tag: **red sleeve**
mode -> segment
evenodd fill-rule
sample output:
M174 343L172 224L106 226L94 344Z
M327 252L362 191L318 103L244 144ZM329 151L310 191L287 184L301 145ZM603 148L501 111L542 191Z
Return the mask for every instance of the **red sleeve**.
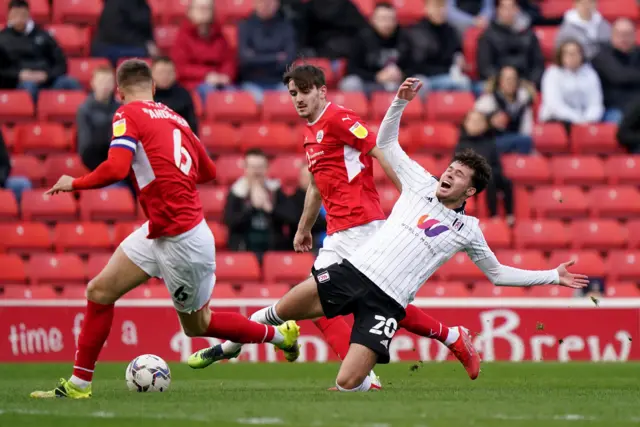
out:
M133 151L124 147L115 146L109 149L109 154L107 160L102 163L92 172L76 179L72 183L73 189L78 190L101 188L120 181L126 178L129 172L133 158Z
M345 111L337 114L331 120L331 128L337 137L346 144L354 148L362 153L367 154L376 146L376 136L358 116Z
M206 183L215 179L216 177L216 168L214 162L211 160L206 151L201 143L197 142L196 146L198 158L198 178L197 183L200 184Z
M237 72L236 53L231 47L224 36L221 34L222 42L225 46L224 53L225 57L220 67L220 73L228 76L232 82L235 80Z

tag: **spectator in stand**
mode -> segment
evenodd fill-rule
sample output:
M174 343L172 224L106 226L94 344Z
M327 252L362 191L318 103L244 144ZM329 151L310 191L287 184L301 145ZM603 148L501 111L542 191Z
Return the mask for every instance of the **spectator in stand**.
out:
M448 22L456 28L461 36L468 28L475 27L479 29L484 29L489 25L494 13L494 0L447 0L447 10Z
M92 55L98 57L104 57L110 60L114 68L120 59L130 57L145 57L159 55L159 50L154 41L153 27L151 11L147 0L105 0L103 10L99 20L97 30L92 49Z
M566 12L555 42L556 48L568 41L576 41L581 44L585 55L586 61L590 61L598 52L600 44L609 42L611 35L611 26L596 9L596 0L575 0L574 8Z
M229 231L228 247L232 250L239 251L250 251L256 253L260 259L265 251L283 248L290 250L291 246L284 233L285 227L295 222L295 210L281 189L279 181L267 179L268 160L264 152L258 149L251 149L245 155L245 175L239 179L231 186L227 199L224 212L224 221Z
M231 86L236 76L236 55L222 33L222 27L214 18L214 7L213 0L191 0L188 12L188 19L181 26L176 37L171 56L176 67L178 80L188 91L196 88L204 103L209 92L232 87Z
M79 82L70 77L66 76L67 68L65 55L55 40L49 33L34 22L31 17L28 3L24 0L11 0L8 5L7 27L0 31L0 87L12 89L16 88L28 91L36 101L39 90L44 89L72 90L81 89Z
M531 153L533 144L531 135L534 121L532 105L536 95L535 87L531 83L521 80L516 69L511 66L502 67L497 76L489 80L487 84L487 92L477 100L474 109L489 117L490 123L498 135L495 140L499 153L514 153L527 154Z
M293 241L299 221L304 209L304 203L307 191L311 178L311 174L308 169L308 165L305 163L300 169L299 184L295 192L290 198L295 214L295 220L289 229L290 233L288 237L289 251L293 246ZM323 240L326 236L326 212L323 207L320 212L316 221L311 230L313 241L313 247L317 249L322 247Z
M296 50L294 29L292 24L279 10L280 4L279 0L255 0L255 7L254 12L250 17L239 24L239 47L238 51L239 59L238 71L242 89L251 92L258 103L262 103L262 91L267 90L273 90L286 91L287 89L282 83L282 76L287 66L295 60Z
M517 69L521 77L539 86L545 68L544 59L538 39L530 25L530 19L525 15L521 14L515 0L499 0L496 12L496 18L482 35L478 42L477 58L478 72L481 79L486 80L496 75L503 66L511 66Z
M599 52L591 62L601 79L604 96L604 101L606 109L603 121L618 124L622 119L623 111L633 99L640 97L640 51L636 45L636 30L632 21L627 18L620 18L613 24L611 43L602 45Z
M27 177L19 176L9 176L11 171L11 164L8 150L6 146L2 132L0 132L0 188L4 188L12 191L18 203L20 202L22 193L24 191L32 188L32 185L30 181Z
M515 221L514 212L513 187L511 182L503 173L500 155L495 142L494 131L491 127L485 115L472 109L466 116L461 129L459 142L456 148L456 152L462 151L468 148L472 149L487 159L492 168L492 176L486 190L487 203L490 216L495 218L498 214L498 192L502 192L506 218L509 225L513 225Z
M395 8L391 3L382 2L376 5L371 20L371 26L362 29L354 39L351 54L348 59L347 76L340 82L340 91L364 91L369 94L374 91L396 91L404 78L404 74L401 68L400 59L401 52L406 52L408 48L404 30L398 26Z
M425 18L406 30L410 41L410 50L401 56L410 58L409 63L406 67L406 74L419 78L423 83L423 94L429 91L452 91L459 90L466 91L471 88L471 80L461 72L465 65L462 53L462 47L459 34L447 21L446 14L446 0L426 0L425 5Z
M347 58L351 54L354 36L368 26L366 19L350 0L311 0L304 2L299 2L297 6L295 27L298 38L298 42L304 57L324 57L332 59Z
M626 109L622 120L618 128L617 135L618 143L630 153L635 154L640 154L640 97L636 98L630 102Z
M97 68L93 74L91 82L92 91L77 112L77 142L78 152L85 166L91 171L107 159L112 135L112 128L113 116L120 105L114 96L115 84L114 72L111 67L106 66Z
M603 97L600 80L597 74L590 64L585 63L584 52L581 44L575 41L566 41L557 49L555 64L550 66L543 75L541 92L542 98L539 115L540 121L555 121L564 122L568 129L570 124L582 124L600 122L604 112Z
M184 118L189 124L194 133L198 134L198 124L193 101L190 93L182 86L176 82L176 75L175 66L172 60L168 57L155 57L152 63L152 76L156 85L156 91L154 97L155 101L166 105Z

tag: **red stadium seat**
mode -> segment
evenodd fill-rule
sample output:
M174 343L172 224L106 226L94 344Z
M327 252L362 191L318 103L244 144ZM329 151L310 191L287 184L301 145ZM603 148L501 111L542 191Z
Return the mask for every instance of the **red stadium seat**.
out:
M18 209L18 205L14 193L10 190L0 188L0 221L12 221L18 219L19 214Z
M68 58L67 62L68 64L68 74L72 77L76 78L83 86L86 89L90 89L90 84L95 70L100 67L110 66L109 60L105 58Z
M154 34L156 43L159 49L165 52L169 52L175 42L178 31L178 26L167 25L169 26L159 26L154 29Z
M205 217L208 220L220 220L222 219L227 198L228 189L225 187L210 187L212 188L201 187L199 191Z
M627 227L628 247L636 249L640 249L640 219L635 219L627 222Z
M50 155L45 161L43 167L44 175L44 182L46 186L53 186L62 175L68 175L76 177L89 173L78 154L60 154L58 155Z
M477 48L478 40L483 30L477 27L473 26L464 31L462 43L463 51L465 62L469 68L469 76L474 79L478 77L477 70Z
M572 221L570 228L570 234L573 247L579 249L592 249L605 250L617 248L621 248L627 243L627 230L617 221L610 219L604 219L602 220L584 220Z
M264 279L269 282L287 283L296 284L304 280L309 277L314 260L314 256L309 253L281 252L267 252L264 256L263 260L264 272Z
M546 184L550 182L551 178L549 163L545 157L541 156L517 155L506 155L502 157L502 163L506 176L513 180L516 184L533 185Z
M248 252L227 252L217 254L216 259L216 274L217 280L226 281L233 283L240 283L253 281L255 282L260 280L261 273L257 258L254 253Z
M393 0L391 1L397 13L397 20L400 25L410 25L415 23L424 17L424 0Z
M583 186L587 186L604 183L605 179L604 165L601 159L595 156L559 156L551 158L551 167L555 183L560 185L567 184L571 184Z
M201 97L200 97L196 91L191 91L190 94L192 101L194 105L194 111L197 118L202 118L204 113L203 106L203 102Z
M74 285L69 286L64 286L60 287L60 298L66 300L86 300L86 287Z
M328 96L329 101L354 111L357 115L366 120L369 116L369 105L366 96L360 92L331 92Z
M636 298L640 297L640 289L636 283L630 282L607 282L605 290L605 296L613 298Z
M558 27L550 26L540 26L534 28L535 33L537 37L544 57L546 61L552 61L555 56L555 41L558 31Z
M262 107L262 119L266 122L280 122L295 123L299 121L300 119L292 102L291 97L288 92L280 91L265 91Z
M382 120L395 97L395 93L393 93L382 91L377 91L372 94L371 99L371 111L372 120L377 122ZM419 97L407 105L402 116L402 124L407 124L416 121L422 120L424 113L423 105Z
M217 0L215 3L215 16L222 22L235 22L246 18L252 14L254 9L254 4L253 0Z
M560 286L532 286L528 295L531 297L544 298L572 298L576 296L580 292L574 289Z
M629 280L640 281L640 251L634 250L636 251L614 251L610 252L606 263L608 274L608 279L613 281L620 280Z
M20 122L32 120L34 115L34 105L31 96L27 91L21 90L0 90L0 121L5 123L10 122Z
M38 24L42 25L48 23L50 19L50 4L49 0L29 0L29 11L32 19ZM3 26L7 22L8 8L10 0L0 0L0 22Z
M27 283L27 276L24 261L16 254L0 254L0 272L0 285L13 284L23 284Z
M497 286L488 281L480 281L474 283L471 292L471 297L478 298L523 298L528 296L529 292L529 288L523 287L501 286Z
M616 135L617 129L616 125L608 123L599 123L601 124L581 125L573 125L571 129L571 148L574 153L588 153L607 154L616 152L619 148Z
M80 201L80 211L81 217L84 221L101 220L111 221L132 220L136 218L136 205L132 195L128 188L115 188L113 189L108 189L89 191L82 194Z
M268 176L278 179L285 185L291 184L293 185L297 185L300 179L301 171L302 167L307 168L307 161L303 156L289 155L282 155L274 158L274 160L270 163Z
M209 226L214 236L215 244L216 249L226 248L228 241L228 229L224 224L216 222L208 222L208 226Z
M427 98L426 107L426 119L430 121L437 121L452 122L456 124L460 124L469 110L473 108L475 100L472 92L431 92Z
M548 264L544 257L542 252L535 250L530 250L527 249L523 250L501 250L496 253L496 256L502 264L521 269L536 270L544 270L548 268Z
M401 144L410 152L419 151L434 153L444 153L448 154L452 152L458 142L459 132L455 126L449 123L435 123L418 124L410 127L411 140L400 140Z
M604 164L605 175L609 184L617 185L619 184L632 185L630 184L640 185L640 156L626 155L615 156L608 157Z
M58 252L64 252L87 253L113 250L113 245L111 235L108 227L105 223L89 222L81 223L62 223L57 225L54 230L54 245Z
M90 36L88 28L83 28L67 23L61 23L59 24L51 25L47 27L47 31L54 37L65 54L70 57L77 57L86 56L89 54L90 42Z
M24 176L29 179L34 187L39 187L42 183L44 175L43 166L41 161L37 157L29 155L21 155L12 155L10 159L11 165L11 172L10 176Z
M594 216L626 219L626 218L640 215L640 193L636 187L630 186L618 186L614 187L608 186L594 187L588 194L589 206Z
M111 258L111 254L105 253L94 253L89 256L86 268L88 280L97 276L107 264Z
M205 117L209 120L227 122L238 122L253 121L257 119L259 112L258 107L252 95L248 92L215 92L211 93L207 96L206 103Z
M607 21L614 22L617 18L626 17L633 21L638 21L640 15L637 2L633 0L614 0L612 1L601 1L598 5L598 10Z
M42 90L39 95L37 109L38 107L38 116L40 120L49 121L59 121L67 123L71 123L76 121L76 114L79 107L86 100L86 94L81 91L72 91Z
M201 141L208 151L213 154L236 153L240 151L241 147L239 141L238 129L226 123L217 123L204 123L200 125L200 129L199 136ZM218 173L221 172L218 167Z
M213 299L249 298L261 299L266 298L280 298L289 291L290 287L289 285L277 284L248 284L244 285L225 283L217 283L214 288L213 295Z
M44 223L34 223L24 222L22 223L0 223L0 236L3 236L0 240L0 252L11 252L26 253L38 251L49 251L52 247L52 240L50 231Z
M294 65L303 65L301 64L313 65L322 69L324 73L327 86L332 87L336 84L337 77L333 71L331 60L324 58L304 58L298 60L294 62Z
M114 237L113 244L118 245L126 238L132 233L143 225L143 221L133 221L129 222L117 222L114 226Z
M68 254L34 254L27 264L27 272L33 284L39 284L82 285L86 283L86 279L85 266L81 259L78 255L66 253Z
M247 150L253 148L260 148L268 154L275 154L284 152L301 151L302 147L301 140L297 138L300 134L285 124L279 123L271 124L246 124L240 128L240 144L243 150Z
M531 249L552 250L566 248L569 244L567 227L559 221L552 220L524 221L521 220L516 223L514 234L515 238L514 242L517 249Z
M543 16L549 18L561 18L569 9L573 8L574 2L573 0L546 0L541 3L541 11Z
M238 45L238 29L237 25L224 25L222 29L223 36L233 51L237 51Z
M71 193L60 193L53 196L45 195L42 190L26 190L22 196L22 215L23 219L29 221L33 220L54 221L75 220L77 217L77 205Z
M223 185L229 185L234 183L238 179L244 175L244 158L239 155L220 156L215 162L216 168L216 183Z
M370 18L373 12L375 5L375 1L373 0L352 0L352 3L357 7L361 14L367 18Z
M58 123L54 123L38 122L40 123L18 124L14 129L16 142L14 150L19 153L46 154L60 152L71 151L74 144L66 137L64 129L62 125Z
M482 271L474 264L465 252L459 252L453 256L450 260L444 263L436 273L438 277L443 280L456 280L470 282L483 279L486 277Z
M576 260L576 265L572 270L588 276L592 278L604 277L606 272L604 260L597 250L573 251L562 250L552 252L549 262L549 268L556 268L561 264L572 260Z
M70 23L86 25L95 25L102 11L103 5L102 1L90 0L55 0L53 7L53 20L57 23Z
M190 2L190 0L171 0L164 3L163 18L164 23L175 24L179 25L185 20Z
M558 123L540 123L535 125L532 134L535 149L544 154L567 153L569 148L568 136L562 124Z
M52 286L46 285L40 286L8 285L4 287L4 292L0 294L0 298L5 299L17 300L30 299L35 299L39 300L44 299L57 299L59 296Z
M547 186L537 188L533 191L531 200L534 216L537 218L573 218L587 215L588 209L588 204L587 199L583 191L577 186Z
M431 280L427 280L427 282L417 291L416 296L418 298L462 298L470 296L470 289L466 284L460 281L449 281L447 282Z
M400 195L398 191L395 187L391 186L387 186L378 189L379 194L380 198L380 203L383 210L386 215L390 214L394 206Z
M487 242L492 249L498 249L511 248L512 242L511 230L507 223L502 218L493 218L481 221L480 226L481 229Z

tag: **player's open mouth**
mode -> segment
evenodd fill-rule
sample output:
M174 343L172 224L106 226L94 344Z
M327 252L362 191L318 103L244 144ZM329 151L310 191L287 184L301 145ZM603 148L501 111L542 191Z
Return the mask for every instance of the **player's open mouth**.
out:
M441 188L446 189L450 189L452 185L451 184L449 181L442 181L441 184Z

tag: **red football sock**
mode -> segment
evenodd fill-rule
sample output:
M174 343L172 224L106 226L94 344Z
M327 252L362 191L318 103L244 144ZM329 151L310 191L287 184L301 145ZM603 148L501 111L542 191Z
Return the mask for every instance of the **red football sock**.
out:
M345 357L348 351L350 343L351 328L349 326L342 317L338 317L330 319L323 317L314 321L314 323L322 333L330 347L331 347L341 360Z
M432 338L444 343L447 338L449 332L449 328L430 316L420 309L412 305L408 305L405 310L406 314L405 318L399 322L399 326L417 335L425 337Z
M85 317L80 335L78 341L73 371L74 376L88 382L92 381L93 374L98 357L103 346L109 335L113 319L114 311L114 304L105 305L96 303L88 300Z
M239 343L256 343L271 342L274 338L275 332L275 328L269 325L265 325L252 321L237 313L225 312L212 312L210 321L206 336L228 340Z

